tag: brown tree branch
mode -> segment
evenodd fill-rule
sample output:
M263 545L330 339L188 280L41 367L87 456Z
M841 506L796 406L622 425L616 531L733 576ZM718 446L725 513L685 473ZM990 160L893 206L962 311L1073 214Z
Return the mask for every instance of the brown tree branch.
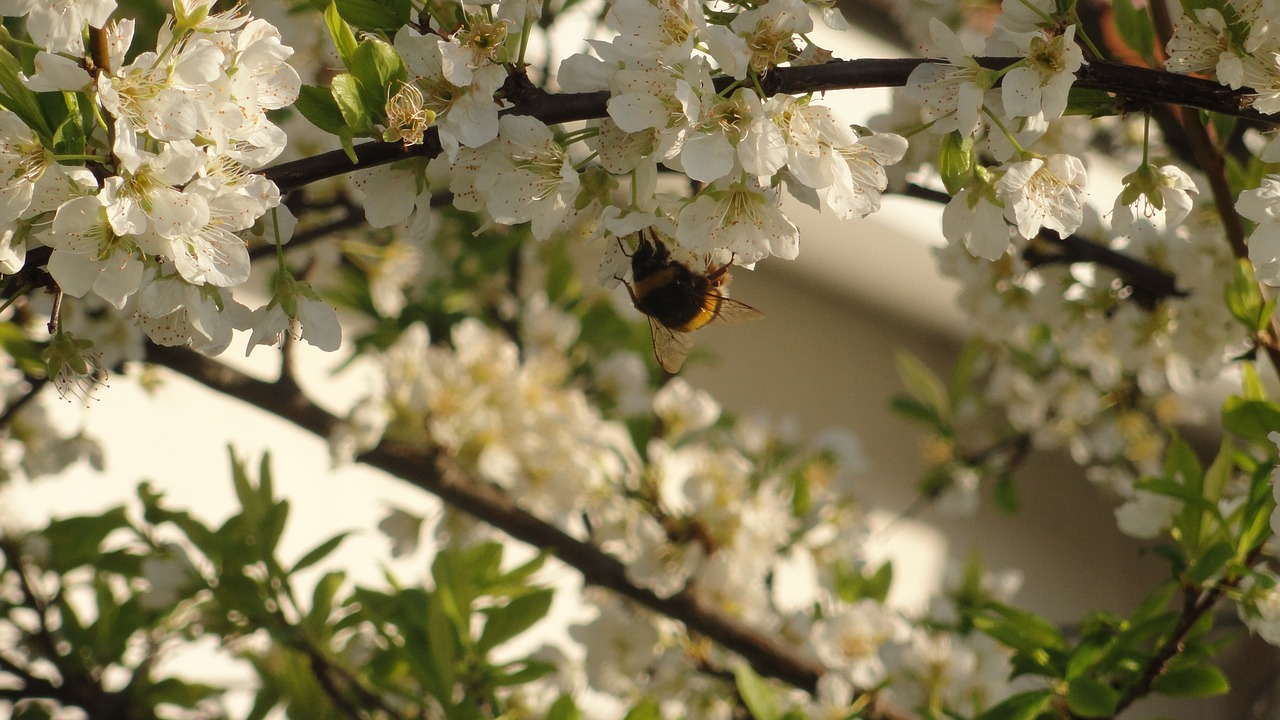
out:
M1171 297L1185 297L1187 292L1177 287L1177 279L1173 274L1096 242L1076 235L1061 236L1052 231L1042 230L1037 239L1056 249L1051 253L1028 244L1023 256L1031 265L1066 264L1089 262L1115 271L1124 283L1133 290L1133 299L1145 308L1152 308L1158 301ZM943 203L949 202L950 196L944 192L910 184L901 193L907 196Z
M1125 109L1131 111L1159 105L1176 104L1264 122L1276 120L1251 109L1248 94L1204 79L1145 68L1100 62L1081 67L1074 87L1110 92L1125 100ZM908 58L838 60L819 65L775 68L761 82L767 94L790 94L879 87L901 87L918 64L937 60ZM405 148L399 143L369 142L354 146L358 161L354 165L341 149L263 169L262 174L277 184L283 192L320 180L410 157L432 158L441 152L437 128L429 128L422 144ZM523 87L514 95L519 102L504 113L530 115L550 125L606 117L609 92L575 93L550 93L534 88ZM981 58L985 65L998 68L1015 61L1008 58ZM719 87L732 79L723 79Z

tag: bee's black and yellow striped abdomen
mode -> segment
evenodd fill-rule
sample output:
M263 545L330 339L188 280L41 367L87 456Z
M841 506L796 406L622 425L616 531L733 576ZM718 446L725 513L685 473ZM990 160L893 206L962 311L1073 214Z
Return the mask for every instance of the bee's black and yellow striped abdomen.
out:
M704 326L716 316L722 299L718 294L710 291L710 283L706 277L694 273L686 266L676 263L671 263L662 268L640 278L634 282L635 305L638 310L655 319L666 327L679 332L691 332Z

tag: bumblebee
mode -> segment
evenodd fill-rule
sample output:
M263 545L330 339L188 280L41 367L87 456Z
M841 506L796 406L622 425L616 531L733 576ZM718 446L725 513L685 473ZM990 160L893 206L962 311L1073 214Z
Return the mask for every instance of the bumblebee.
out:
M632 274L631 282L618 278L626 285L634 307L648 318L656 357L661 367L671 374L679 370L691 346L690 333L716 320L735 322L763 317L763 313L743 303L726 297L725 288L729 281L729 264L718 266L710 264L703 271L699 271L672 257L670 250L651 227L637 233L638 245L630 255Z

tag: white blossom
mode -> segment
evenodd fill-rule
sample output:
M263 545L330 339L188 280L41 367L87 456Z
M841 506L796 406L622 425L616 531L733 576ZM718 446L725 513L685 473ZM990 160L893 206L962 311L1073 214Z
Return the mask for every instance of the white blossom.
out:
M408 25L398 30L393 44L403 57L412 82L418 83L426 102L425 108L435 113L440 141L447 157L455 158L460 146L479 147L497 137L499 129L498 106L494 101L494 94L507 78L501 65L486 64L472 70L470 84L461 86L453 83L446 77L442 47L449 42L432 34L422 35Z
M709 428L720 416L721 408L712 396L705 391L694 388L682 378L676 377L666 384L653 396L653 413L662 421L665 435L675 441Z
M1117 197L1112 213L1112 227L1118 233L1150 236L1165 228L1176 226L1186 218L1194 205L1189 192L1196 192L1196 186L1187 173L1174 165L1167 165L1157 168L1148 163L1124 178L1125 186Z
M1001 88L1004 111L1011 116L1041 116L1046 120L1054 120L1061 116L1067 105L1068 93L1075 79L1074 73L1083 65L1082 51L1074 40L1076 25L1069 25L1062 34L1050 35L1040 32L1009 37L1017 54L1025 58L1003 76Z
M83 35L87 26L102 28L116 7L116 0L7 0L0 8L0 14L14 16L26 15L26 29L35 43L53 53L81 54L83 50Z
M28 210L35 192L35 186L52 160L52 155L19 117L8 110L0 110L0 226L16 220Z
M975 176L975 180L955 194L943 209L942 226L944 237L952 243L962 243L973 256L995 261L1006 253L1010 243L1010 230L1004 215L1004 207L996 196L995 187L979 176Z
M475 181L477 190L484 198L487 210L496 222L509 225L530 221L533 235L538 240L548 239L571 210L580 185L578 174L566 151L555 139L547 126L532 117L519 115L506 115L500 120L501 134L497 145L476 172Z
M1259 188L1242 192L1237 201L1237 210L1243 216L1257 223L1248 240L1249 259L1253 263L1257 277L1261 281L1274 286L1280 286L1280 176L1270 175L1263 179Z
M793 260L798 254L799 231L778 206L776 192L757 189L742 183L725 184L721 181L706 188L680 212L676 236L681 246L691 252L707 256L726 252L734 256L736 264L749 265L769 255Z
M122 309L127 298L139 289L143 274L143 265L136 253L136 245L120 237L113 231L108 219L108 210L101 195L72 199L60 207L53 221L51 231L44 239L55 249L49 260L48 270L64 293L80 298L91 290L118 309Z
M887 670L881 653L889 644L905 640L907 628L901 619L879 603L865 598L852 605L842 606L814 624L810 636L811 647L820 662L829 670L841 673L857 687L871 687L884 679Z
M925 62L913 69L904 88L905 95L922 106L926 120L931 122L931 132L943 134L957 131L966 136L973 136L978 130L986 92L994 85L995 79L990 71L980 66L974 58L984 52L981 46L968 46L948 27L935 17L930 19L929 28L936 49L950 64Z
M1138 489L1133 495L1114 511L1120 530L1129 536L1144 539L1156 538L1171 525L1177 512L1182 509L1182 503L1174 498Z
M1000 198L1005 203L1005 216L1014 223L1020 235L1028 240L1033 237L1044 227L1065 235L1073 233L1083 220L1086 173L1083 164L1073 155L1055 154L1047 157L1036 157L1006 166L997 187Z

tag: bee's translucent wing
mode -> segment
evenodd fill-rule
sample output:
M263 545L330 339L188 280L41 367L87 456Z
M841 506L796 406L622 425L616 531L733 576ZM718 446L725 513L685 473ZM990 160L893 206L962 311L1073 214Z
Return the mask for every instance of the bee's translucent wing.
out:
M661 367L668 373L674 373L679 371L692 345L690 334L672 330L664 326L653 318L649 318L649 322L655 355Z
M762 318L764 314L760 311L746 304L728 297L721 296L716 312L715 319L722 322L733 323Z

